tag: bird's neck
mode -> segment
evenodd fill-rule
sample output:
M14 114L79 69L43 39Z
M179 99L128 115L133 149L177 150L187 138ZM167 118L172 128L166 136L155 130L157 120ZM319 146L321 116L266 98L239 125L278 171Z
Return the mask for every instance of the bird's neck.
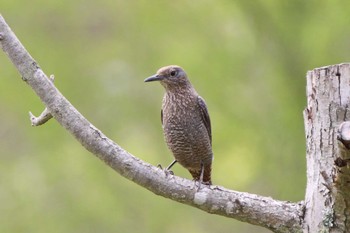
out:
M196 96L197 94L196 90L191 86L185 86L187 87L182 87L172 88L166 89L166 93L169 95L174 96L172 95L177 96L177 98L185 97Z
M187 93L196 92L191 84L192 83L187 82L185 83L173 83L170 85L167 84L163 85L167 93L171 94L182 93Z
M183 105L183 103L191 103L196 101L198 95L195 89L191 86L185 86L187 87L178 88L174 88L166 89L166 92L164 97L164 101L171 105Z

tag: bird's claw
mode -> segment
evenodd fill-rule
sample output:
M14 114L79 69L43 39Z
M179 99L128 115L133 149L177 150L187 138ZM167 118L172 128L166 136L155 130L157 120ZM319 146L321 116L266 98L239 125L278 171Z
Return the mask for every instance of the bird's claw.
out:
M167 175L170 174L170 175L174 175L174 172L172 170L168 170L166 169L164 170Z
M167 177L170 173L170 175L174 175L174 172L171 170L165 168L164 170L163 168L160 163L159 165L158 163L157 167L164 171Z
M200 191L201 187L202 189L202 185L206 186L210 186L212 184L209 182L200 181L199 179L193 179L194 183L194 187L197 188L197 192Z

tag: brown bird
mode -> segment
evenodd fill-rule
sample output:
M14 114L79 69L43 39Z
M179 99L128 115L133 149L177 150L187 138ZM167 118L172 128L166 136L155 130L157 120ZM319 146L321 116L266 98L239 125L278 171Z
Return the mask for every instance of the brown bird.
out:
M213 158L212 145L211 125L207 107L203 98L200 97L190 82L185 72L181 67L174 65L170 65L159 69L156 74L144 80L146 82L159 81L166 90L162 103L161 118L165 140L175 159L165 170L168 170L177 162L190 171L194 180L202 182L206 184L211 184L211 167Z

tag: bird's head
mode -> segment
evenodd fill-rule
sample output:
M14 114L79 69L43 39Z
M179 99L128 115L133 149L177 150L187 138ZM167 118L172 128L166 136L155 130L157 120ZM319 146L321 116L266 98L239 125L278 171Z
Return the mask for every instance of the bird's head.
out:
M168 90L175 88L191 87L191 85L184 70L180 67L176 65L169 65L171 66L166 66L159 69L156 74L149 77L144 80L145 82L158 81Z

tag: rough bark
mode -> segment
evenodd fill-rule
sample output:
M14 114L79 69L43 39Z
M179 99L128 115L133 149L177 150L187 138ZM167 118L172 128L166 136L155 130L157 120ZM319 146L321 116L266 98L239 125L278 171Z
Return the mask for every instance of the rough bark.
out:
M349 168L347 165L347 159L350 158L348 151L342 143L341 138L348 139L345 131L348 127L340 127L338 132L338 128L344 120L349 119L350 113L348 110L350 102L350 64L341 64L316 69L307 73L307 107L304 113L307 144L307 184L305 200L306 206L304 232L349 232L349 218L350 184L349 186L350 176Z

